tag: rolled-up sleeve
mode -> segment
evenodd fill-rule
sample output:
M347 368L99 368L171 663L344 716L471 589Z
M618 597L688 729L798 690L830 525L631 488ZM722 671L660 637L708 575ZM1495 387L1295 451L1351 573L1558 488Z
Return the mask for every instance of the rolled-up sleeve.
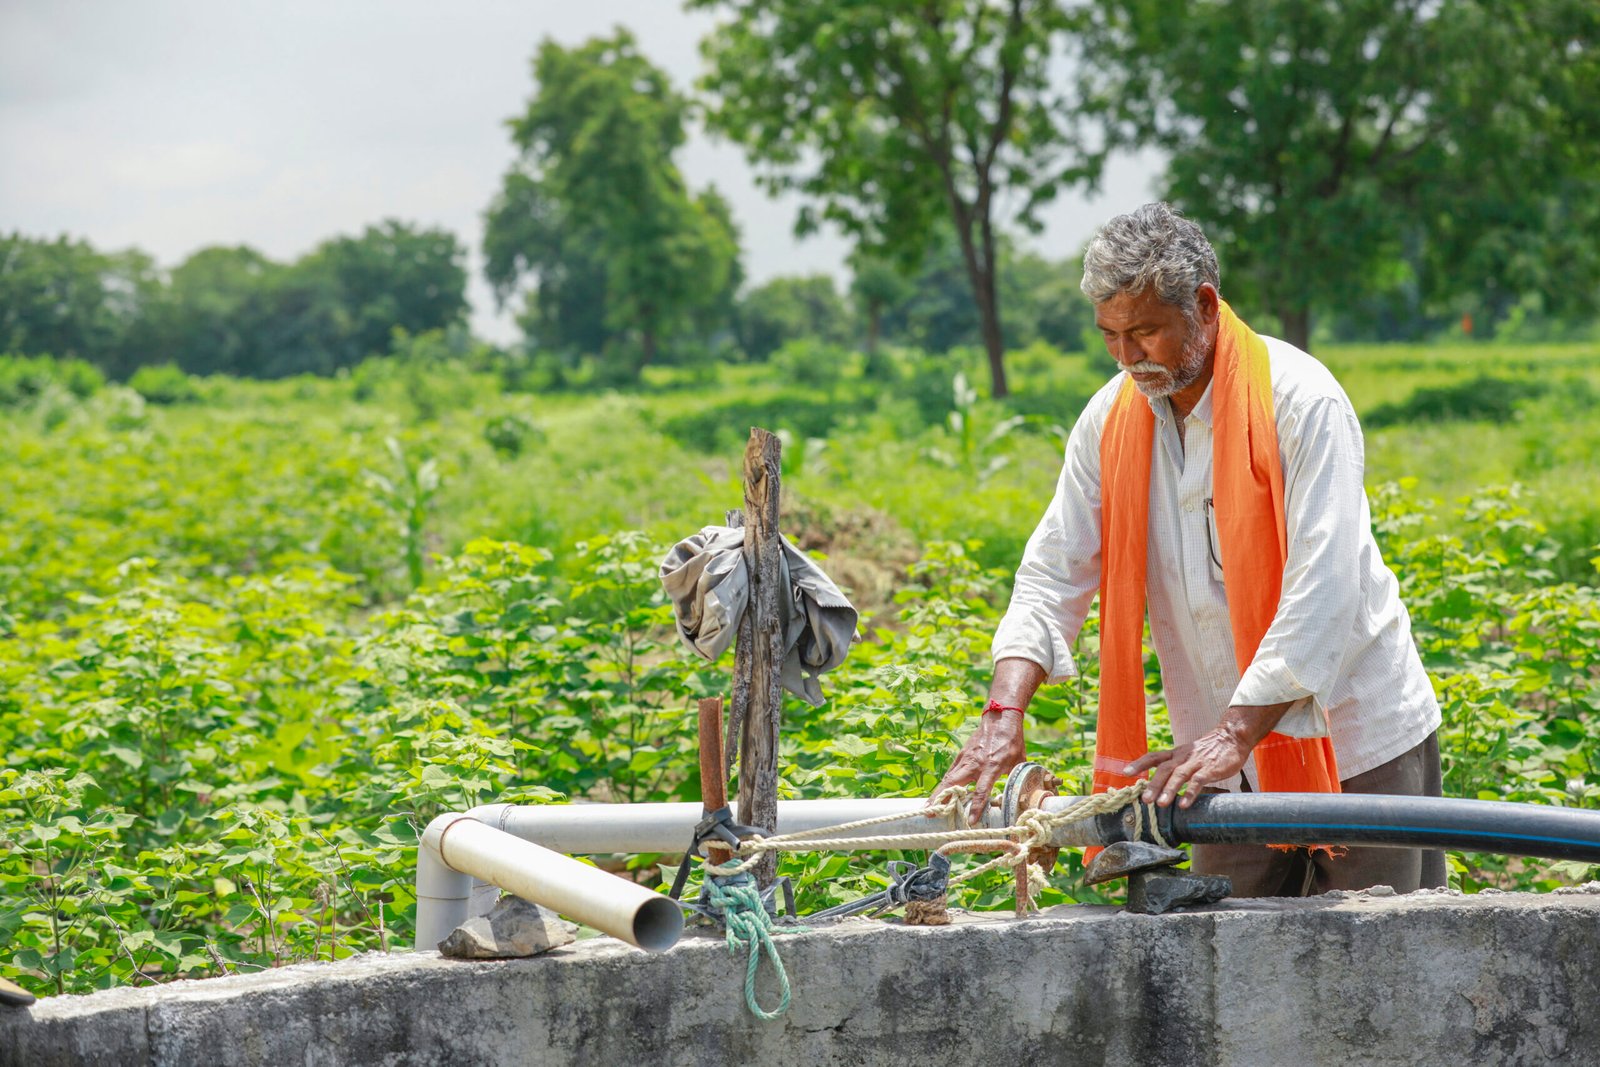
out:
M1046 673L1048 682L1060 682L1078 674L1071 650L1100 582L1100 485L1099 440L1105 405L1091 403L1071 432L1053 500L1030 538L1018 570L1009 607L996 632L992 645L993 659L1022 658L1038 664Z
M1356 517L1363 513L1363 447L1359 425L1348 405L1335 398L1324 398L1309 406L1295 425L1279 433L1285 484L1287 554L1279 605L1275 617L1235 690L1231 702L1236 705L1259 706L1295 702L1277 730L1293 737L1321 736L1328 732L1326 711L1359 606L1358 557L1361 533Z

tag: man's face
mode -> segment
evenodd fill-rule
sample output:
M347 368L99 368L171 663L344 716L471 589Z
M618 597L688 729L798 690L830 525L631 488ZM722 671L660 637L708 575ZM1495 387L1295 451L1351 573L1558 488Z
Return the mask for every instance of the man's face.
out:
M1150 399L1166 397L1205 383L1211 364L1212 344L1197 314L1191 318L1178 306L1164 302L1151 288L1137 294L1119 293L1096 306L1096 321L1111 355L1130 376L1139 390Z

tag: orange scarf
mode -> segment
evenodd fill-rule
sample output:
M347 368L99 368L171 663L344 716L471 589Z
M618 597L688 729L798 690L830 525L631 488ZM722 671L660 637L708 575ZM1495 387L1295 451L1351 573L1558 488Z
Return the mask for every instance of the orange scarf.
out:
M1277 612L1287 551L1283 479L1277 437L1268 356L1264 342L1222 302L1212 385L1214 441L1213 499L1237 664L1242 676ZM1154 414L1130 377L1125 380L1105 422L1101 445L1102 504L1101 689L1093 779L1096 793L1134 783L1120 768L1148 751L1142 642L1145 612L1150 471L1155 427ZM1273 731L1253 750L1261 792L1340 792L1337 766L1330 738L1295 739Z

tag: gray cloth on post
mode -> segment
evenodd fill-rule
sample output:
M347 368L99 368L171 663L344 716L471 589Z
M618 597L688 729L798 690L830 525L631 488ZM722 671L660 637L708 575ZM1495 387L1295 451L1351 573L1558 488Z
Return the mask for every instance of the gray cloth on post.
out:
M660 572L663 585L674 606L678 632L687 645L706 660L714 660L735 642L739 623L750 599L750 582L743 551L744 529L724 526L708 526L674 546L662 562ZM857 638L858 611L819 567L781 534L780 584L789 594L778 596L785 655L780 678L785 689L816 707L824 702L817 676L842 664L851 643Z

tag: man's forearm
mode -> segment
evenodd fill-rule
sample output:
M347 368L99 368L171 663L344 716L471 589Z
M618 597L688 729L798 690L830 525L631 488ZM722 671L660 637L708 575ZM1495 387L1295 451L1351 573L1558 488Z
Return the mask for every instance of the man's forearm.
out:
M1251 750L1273 730L1286 713L1292 702L1283 702L1278 704L1256 706L1234 705L1225 711L1217 727L1218 731L1226 733L1238 742L1247 752Z
M996 664L989 692L989 700L1005 707L1012 707L1025 710L1046 676L1045 668L1028 659L1012 657L999 660Z

